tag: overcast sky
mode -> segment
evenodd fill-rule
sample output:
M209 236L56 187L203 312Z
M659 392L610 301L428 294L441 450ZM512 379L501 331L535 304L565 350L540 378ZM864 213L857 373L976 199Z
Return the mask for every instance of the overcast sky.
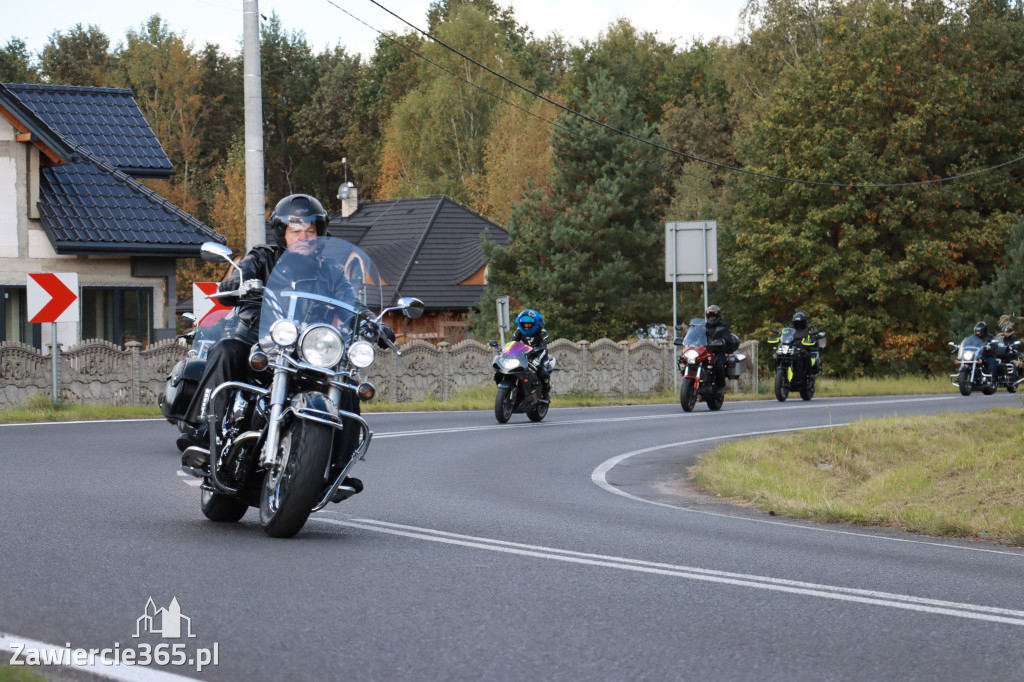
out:
M127 29L141 27L154 12L161 15L174 33L185 33L198 49L207 42L219 44L224 52L237 53L242 33L242 0L32 0L9 7L0 26L0 46L13 37L22 38L33 55L41 51L54 29L66 32L77 23L98 25L111 40L112 47L122 41ZM518 22L528 25L538 39L557 31L574 43L584 38L595 39L615 19L626 16L639 29L656 32L661 39L684 47L697 38L735 38L743 0L511 0ZM367 0L259 0L260 14L278 13L286 30L302 30L315 53L339 44L368 58L373 52L377 33L347 16L338 6L378 30L404 31L406 26ZM380 4L417 26L426 30L425 16L432 0L378 0ZM506 0L497 0L499 5L507 6Z

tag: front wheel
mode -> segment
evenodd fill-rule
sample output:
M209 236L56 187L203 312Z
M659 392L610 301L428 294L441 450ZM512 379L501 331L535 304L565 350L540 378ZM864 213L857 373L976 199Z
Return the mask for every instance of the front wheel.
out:
M786 384L786 367L780 367L777 369L774 388L775 397L779 402L783 402L788 398L789 390Z
M203 489L201 493L201 508L204 515L211 521L229 523L237 522L243 517L248 509L248 504L232 496Z
M809 375L805 380L805 386L800 389L800 395L803 401L809 401L813 398L815 391L815 377Z
M685 377L680 392L680 401L682 409L686 412L692 412L697 402L697 392L694 385L694 379L691 377Z
M334 429L328 426L295 418L282 432L276 461L272 469L267 472L261 494L260 519L267 534L273 537L292 537L300 531L324 491L325 475L330 459Z
M503 424L508 422L513 412L514 406L513 393L513 389L506 387L499 387L497 393L495 400L495 416L498 422Z
M957 385L962 396L969 396L972 390L970 374L969 370L964 369L959 372Z

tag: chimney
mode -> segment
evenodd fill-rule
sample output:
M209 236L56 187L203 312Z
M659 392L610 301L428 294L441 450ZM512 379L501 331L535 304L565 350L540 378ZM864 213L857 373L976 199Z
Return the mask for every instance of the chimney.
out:
M353 214L357 210L359 205L358 198L358 189L350 182L346 182L339 187L338 193L338 197L341 201L342 206L341 213L341 217L345 218Z

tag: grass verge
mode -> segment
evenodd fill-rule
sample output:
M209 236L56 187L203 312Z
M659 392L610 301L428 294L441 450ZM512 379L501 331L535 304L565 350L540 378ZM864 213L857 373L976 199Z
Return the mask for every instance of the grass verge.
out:
M704 491L773 514L824 522L893 527L930 535L987 540L1024 547L1024 411L1017 408L1000 408L976 413L868 420L845 426L729 443L710 451L691 470L692 481Z

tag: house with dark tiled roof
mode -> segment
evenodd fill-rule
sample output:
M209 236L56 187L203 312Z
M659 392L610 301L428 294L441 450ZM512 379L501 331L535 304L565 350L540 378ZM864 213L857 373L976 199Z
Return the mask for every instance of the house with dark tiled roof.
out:
M342 198L342 212L331 219L327 228L330 235L346 239L363 249L373 260L383 280L386 303L392 303L402 296L417 297L425 303L425 314L415 321L392 313L386 321L407 340L418 338L434 341L458 341L464 339L468 326L466 318L471 309L479 303L486 281L486 264L481 241L484 234L492 241L503 246L508 246L508 234L503 228L445 196L359 203L355 188L349 188L349 196Z
M225 241L223 237L142 184L140 178L166 178L173 174L172 165L128 89L0 83L0 341L19 341L38 346L49 341L50 325L30 324L27 318L26 282L28 274L42 272L77 272L79 281L80 323L58 323L58 341L69 345L86 338L102 338L118 344L136 340L146 343L174 336L176 299L174 259L198 256L202 242Z

